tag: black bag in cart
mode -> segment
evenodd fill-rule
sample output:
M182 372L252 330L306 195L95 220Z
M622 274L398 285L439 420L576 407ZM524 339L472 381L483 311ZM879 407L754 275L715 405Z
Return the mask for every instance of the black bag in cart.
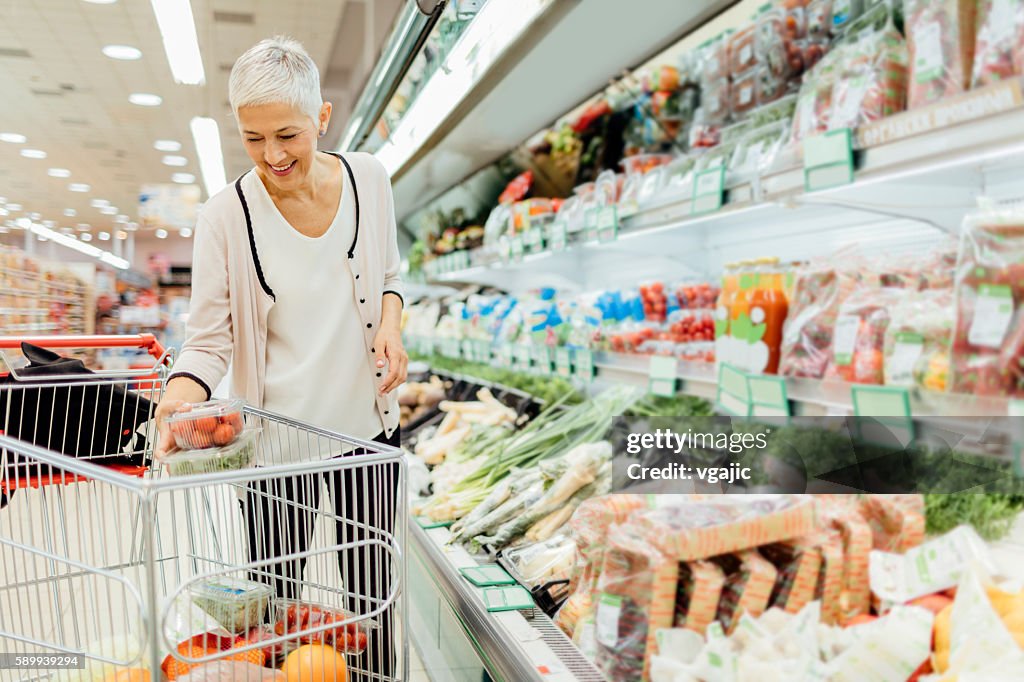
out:
M118 464L145 465L146 438L136 431L152 417L152 402L117 382L97 378L82 362L27 343L22 343L21 349L29 364L14 374L0 375L0 431L8 436L77 458L88 458L101 465ZM11 453L5 453L7 466L1 474L8 480L33 474L28 467L11 461Z

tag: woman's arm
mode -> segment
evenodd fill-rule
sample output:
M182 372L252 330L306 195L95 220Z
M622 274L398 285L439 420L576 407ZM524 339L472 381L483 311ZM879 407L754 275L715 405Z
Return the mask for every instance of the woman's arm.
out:
M384 243L386 251L384 258L385 267L382 306L381 325L374 342L373 351L377 357L377 368L383 368L387 359L388 372L382 381L380 389L382 394L389 393L405 381L407 376L408 357L402 344L401 332L402 309L404 304L401 274L401 259L397 242L397 230L391 181L382 165L378 164L382 174L385 194L384 221L385 238Z
M222 234L200 215L195 232L193 263L193 284L187 328L187 339L178 358L174 363L170 377L156 411L156 416L160 437L157 447L158 457L174 445L164 419L186 404L207 400L226 373L232 347L232 322L230 312L228 288L228 266Z

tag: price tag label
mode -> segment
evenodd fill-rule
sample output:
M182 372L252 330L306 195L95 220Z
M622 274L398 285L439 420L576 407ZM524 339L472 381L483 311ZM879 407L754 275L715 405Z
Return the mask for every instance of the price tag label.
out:
M593 208L587 210L584 214L584 236L586 240L595 240L598 235L598 214L601 209L597 208Z
M805 138L803 142L805 190L809 192L850 184L854 181L854 162L851 131L848 127Z
M618 215L616 206L603 207L598 214L597 223L597 228L598 240L601 242L609 242L613 241L617 238L619 226Z
M464 339L461 343L461 352L463 358L471 362L476 360L476 347L474 341L469 339Z
M507 343L503 343L497 347L496 360L500 367L509 368L513 366L513 349L511 345Z
M691 204L691 214L695 215L707 213L719 210L723 204L724 190L725 168L721 166L703 171L696 175L693 187L693 196Z
M570 349L565 347L558 347L555 351L555 359L556 371L558 375L565 378L569 378L572 373L572 365Z
M575 375L587 381L591 381L595 375L595 368L592 350L585 348L580 348L575 350L573 361L573 371Z
M563 251L567 248L568 242L568 233L566 221L563 219L559 219L550 226L548 245L548 249L552 251Z
M648 391L652 394L658 396L671 397L676 394L677 360L675 357L653 356L650 358Z
M513 368L520 371L529 371L531 367L531 350L529 346L521 345L515 345L513 352Z
M973 320L968 333L968 341L973 345L983 346L997 349L1001 347L1003 339L1013 318L1014 304L1011 288L1005 285L983 284L978 289Z
M478 345L478 360L484 363L490 363L492 359L492 348L490 342L484 341L480 341Z
M534 253L542 251L544 247L544 240L542 227L532 227L524 233L523 237L525 249L528 253Z
M523 240L521 236L517 235L510 240L510 262L521 262L523 259L525 249Z
M724 363L719 367L718 388L716 402L720 409L729 414L740 417L749 417L751 413L750 388L745 374L730 365Z
M785 380L779 377L769 376L760 376L750 375L748 379L748 391L750 399L752 417L790 417L790 408L787 393Z
M914 440L915 430L911 412L909 392L906 388L873 386L852 386L851 395L855 417L855 433L863 442L886 446L898 445L904 448Z
M534 345L532 350L534 371L543 376L549 376L553 373L552 360L552 353L550 348L545 345Z

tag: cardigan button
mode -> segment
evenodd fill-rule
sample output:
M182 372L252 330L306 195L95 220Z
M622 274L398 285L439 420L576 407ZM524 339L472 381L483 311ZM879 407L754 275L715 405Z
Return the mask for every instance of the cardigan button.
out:
M381 372L377 372L376 375L377 377L381 377Z
M390 411L386 410L384 412L385 415L389 414L389 412Z
M357 279L359 279L359 275L357 273L355 276L355 279L359 280Z
M367 328L372 328L372 323L367 323Z
M365 303L365 299L361 298L360 297L359 302L362 303L360 304Z
M375 352L375 349L371 347L371 352Z

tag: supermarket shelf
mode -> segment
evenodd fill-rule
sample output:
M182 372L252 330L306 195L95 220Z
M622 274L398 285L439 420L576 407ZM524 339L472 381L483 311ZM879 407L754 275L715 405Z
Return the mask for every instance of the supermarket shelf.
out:
M1024 201L1024 189L1019 180L1024 171L1024 108L1019 106L954 126L859 150L855 183L812 193L805 192L803 171L794 153L780 169L753 180L727 186L727 202L719 212L691 217L691 201L686 191L675 197L661 197L622 221L617 240L605 243L573 241L564 252L528 254L520 262L504 263L496 252L471 254L473 267L435 276L431 281L454 283L483 283L512 290L547 285L586 289L635 283L635 272L641 271L650 277L705 277L719 272L726 261L776 253L794 260L829 254L855 242L866 256L917 250L959 230L964 216L976 207L979 197L999 202ZM915 111L894 117L915 117Z
M428 672L435 681L454 679L482 679L475 669L483 668L497 682L603 682L604 678L540 609L494 613L487 612L479 592L457 572L458 568L478 564L471 556L459 547L445 545L450 533L443 528L425 530L411 520L409 527L412 566L410 590L412 636ZM458 643L445 632L445 624L451 617L469 636L466 646L474 650L460 655ZM471 664L466 659L467 655L476 660Z
M714 0L699 3L674 0L648 0L637 10L643 21L622 21L622 4L616 0L553 0L519 40L486 71L478 75L470 92L462 102L445 102L446 115L408 162L395 173L394 192L397 216L400 220L474 172L490 164L606 86L625 67L639 65L732 4L734 0Z

